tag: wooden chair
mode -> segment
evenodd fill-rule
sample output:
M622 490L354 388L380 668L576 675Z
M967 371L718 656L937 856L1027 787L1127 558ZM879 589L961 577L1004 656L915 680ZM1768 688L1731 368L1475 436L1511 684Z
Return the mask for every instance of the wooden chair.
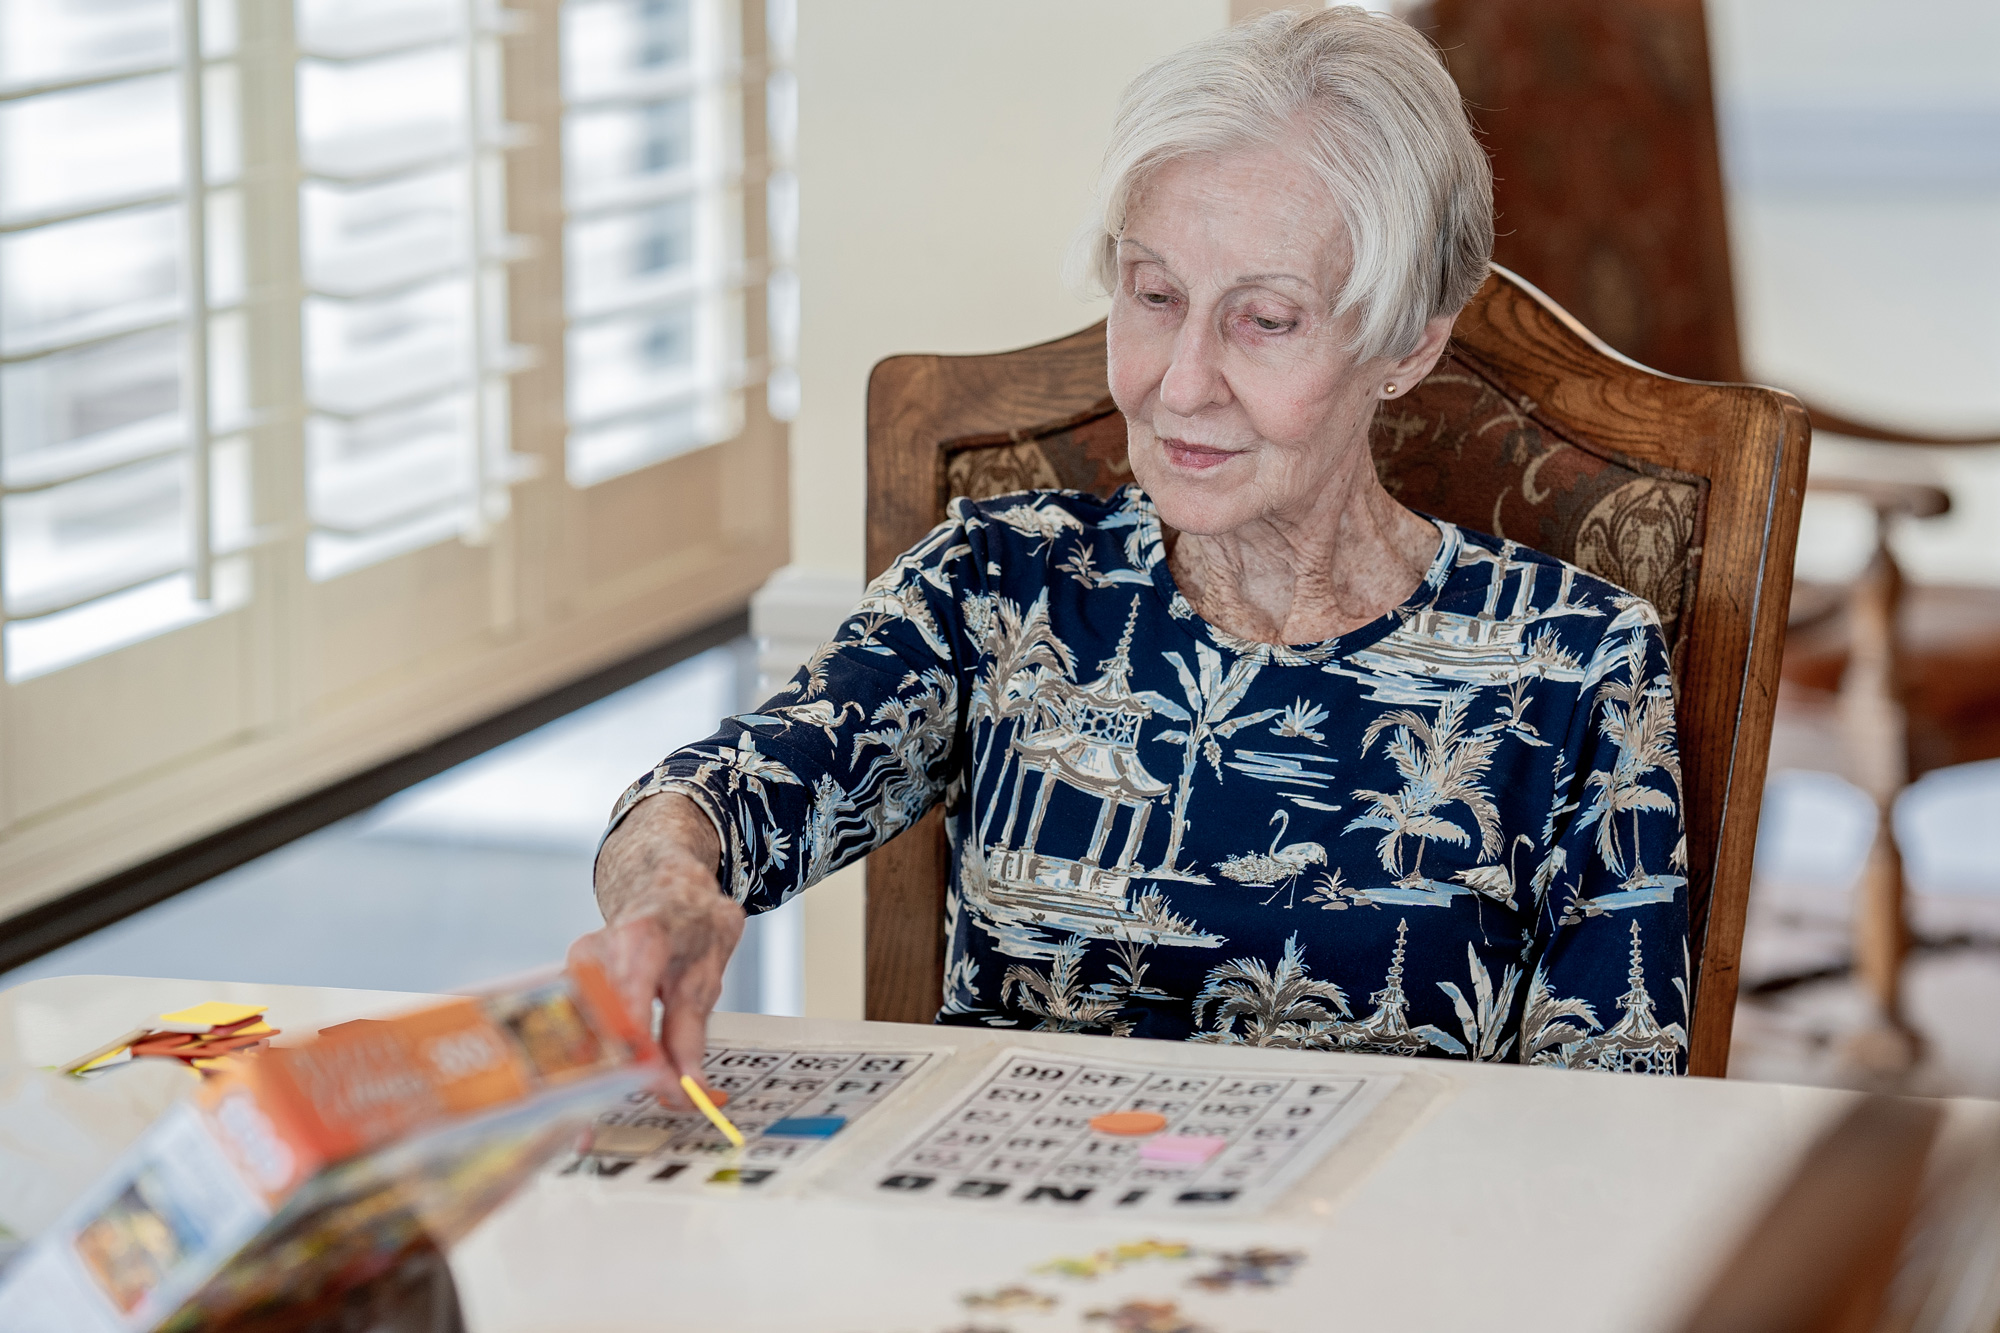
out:
M1707 380L1743 381L1703 0L1422 0L1405 15L1437 43L1471 108L1495 165L1496 259L1546 291L1619 351L1661 371ZM1854 931L1857 972L1885 1020L1901 1029L1900 972L1908 941L1901 867L1889 815L1901 788L1931 768L2000 756L2000 591L1904 585L1886 539L1894 520L1943 514L1950 500L1937 488L1815 481L1812 489L1849 490L1874 509L1878 541L1867 573L1845 588L1802 586L1794 600L1785 664L1786 700L1803 716L1837 725L1847 734L1848 775L1878 800L1880 834L1864 872ZM1948 436L1858 420L1818 404L1808 404L1817 430L1889 444L1947 446L2000 444L2000 429Z
M1612 351L1533 287L1500 269L1467 307L1447 355L1425 382L1379 411L1372 436L1378 470L1389 490L1410 505L1564 558L1652 600L1661 613L1676 662L1697 975L1690 1064L1696 1073L1724 1073L1737 985L1737 964L1777 680L1809 436L1803 408L1780 390L1684 381L1650 371ZM1103 494L1130 480L1123 419L1108 397L1103 324L1052 342L990 356L897 356L875 366L868 394L868 563L872 576L942 519L948 499L1059 485ZM870 856L867 901L867 1017L930 1022L941 1000L946 849L937 813Z

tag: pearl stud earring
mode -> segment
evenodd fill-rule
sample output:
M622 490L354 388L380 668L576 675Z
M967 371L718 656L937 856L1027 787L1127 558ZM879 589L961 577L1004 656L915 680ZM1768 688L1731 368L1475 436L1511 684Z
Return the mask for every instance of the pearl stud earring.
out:
M1397 385L1393 383L1388 383L1385 387L1385 391L1386 395L1393 396L1397 391Z

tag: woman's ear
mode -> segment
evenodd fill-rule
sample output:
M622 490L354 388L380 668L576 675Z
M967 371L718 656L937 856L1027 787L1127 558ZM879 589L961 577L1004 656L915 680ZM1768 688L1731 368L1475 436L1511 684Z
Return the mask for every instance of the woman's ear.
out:
M1381 397L1398 397L1404 395L1429 374L1443 354L1457 317L1455 313L1450 315L1440 315L1427 322L1417 347L1410 353L1389 363L1382 374L1383 384Z

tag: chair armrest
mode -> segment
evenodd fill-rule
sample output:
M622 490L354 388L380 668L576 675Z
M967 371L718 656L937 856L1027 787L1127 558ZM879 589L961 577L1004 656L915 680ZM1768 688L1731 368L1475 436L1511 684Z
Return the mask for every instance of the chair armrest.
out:
M1878 442L1933 447L2000 445L2000 429L1981 432L1940 434L1860 421L1829 410L1816 403L1807 403L1807 410L1814 430Z
M1949 492L1933 484L1844 477L1809 477L1806 488L1810 492L1845 494L1856 496L1872 507L1881 520L1891 516L1922 518L1939 516L1949 511L1951 506Z

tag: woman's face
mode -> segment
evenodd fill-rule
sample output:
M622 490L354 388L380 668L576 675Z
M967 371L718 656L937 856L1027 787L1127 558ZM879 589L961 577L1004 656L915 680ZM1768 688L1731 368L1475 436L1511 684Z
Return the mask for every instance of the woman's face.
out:
M1170 527L1192 534L1221 535L1262 519L1307 521L1331 493L1334 477L1365 459L1367 429L1383 389L1402 362L1357 360L1346 347L1354 325L1329 313L1349 268L1347 231L1334 201L1319 187L1292 144L1183 159L1156 170L1133 195L1118 248L1118 280L1108 327L1110 388L1129 425L1130 466Z

